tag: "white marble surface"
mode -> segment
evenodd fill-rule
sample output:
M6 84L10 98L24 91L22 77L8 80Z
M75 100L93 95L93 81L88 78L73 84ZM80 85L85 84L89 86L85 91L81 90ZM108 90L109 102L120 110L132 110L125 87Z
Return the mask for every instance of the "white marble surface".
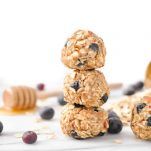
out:
M69 151L74 150L94 150L109 151L113 150L120 151L122 150L127 151L127 150L132 151L136 149L136 151L141 151L150 150L151 144L149 141L144 141L137 139L136 139L131 130L129 127L124 127L123 131L120 134L116 135L106 135L102 137L98 137L93 139L81 140L77 140L64 136L61 131L59 123L59 118L61 107L56 103L56 99L55 98L47 101L46 104L49 104L54 107L54 108L56 112L54 119L50 121L44 122L36 122L36 119L39 117L37 113L33 115L11 116L0 116L0 120L3 122L4 126L4 130L0 137L0 150L12 150L16 151L17 150L21 151L26 150L30 151L41 150L54 150L52 151L65 150ZM37 132L37 129L40 129L40 133L38 136L38 142L33 145L27 145L23 143L19 135L28 130L36 130ZM46 134L47 133L51 133L49 132L55 133L55 138L47 138L51 136ZM121 144L116 143L117 140L122 142L121 143ZM110 99L109 102L112 102L112 99Z

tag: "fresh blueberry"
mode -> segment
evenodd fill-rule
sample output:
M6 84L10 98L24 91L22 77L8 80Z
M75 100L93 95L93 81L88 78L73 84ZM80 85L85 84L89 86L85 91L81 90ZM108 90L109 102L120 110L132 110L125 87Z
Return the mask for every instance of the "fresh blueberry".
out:
M109 124L108 133L115 134L119 133L119 131L120 133L123 127L123 125L120 119L116 117L111 117L113 118L109 118Z
M147 126L151 126L151 115L147 120Z
M72 137L76 139L83 139L79 136L78 136L77 132L73 131L71 131L71 137Z
M76 81L69 86L74 89L75 89L76 92L80 87L79 81Z
M94 111L98 112L99 111L97 107L94 107Z
M100 132L98 136L104 136L105 134L106 133Z
M101 101L102 99L104 103L106 103L108 99L108 95L106 94L105 93L101 99Z
M94 43L93 42L90 46L89 44L89 49L93 50L94 51L99 51L99 47L98 44Z
M81 63L83 62L80 62L76 65L79 67L83 66L85 63L86 62Z
M37 138L37 134L35 132L31 131L28 131L24 133L22 137L23 142L27 144L32 144L36 142Z
M123 94L126 95L130 96L131 95L135 94L135 89L132 87L128 87L128 88L124 90Z
M116 117L119 118L118 116L114 111L110 110L108 112L108 118Z
M53 118L55 112L53 108L49 107L43 107L40 111L40 115L42 119L49 120Z
M64 99L64 96L62 95L61 94L58 98L58 103L63 106L64 105L68 104L67 103Z
M138 105L137 103L136 110L137 108L137 113L140 113L142 109L146 106L146 103L139 103Z
M144 86L144 83L142 81L138 81L138 82L131 86L137 91L141 90Z
M74 103L74 106L77 108L84 107L84 105L82 105Z
M41 83L40 82L37 86L37 88L39 91L43 91L45 88L45 84Z
M1 121L0 122L0 134L3 130L3 125Z

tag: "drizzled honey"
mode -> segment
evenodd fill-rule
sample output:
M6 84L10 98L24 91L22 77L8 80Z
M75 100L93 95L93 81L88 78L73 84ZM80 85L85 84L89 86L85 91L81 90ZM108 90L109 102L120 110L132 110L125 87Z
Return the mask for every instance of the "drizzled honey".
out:
M37 111L37 107L32 108L32 109L18 110L12 109L8 109L4 107L0 107L0 115L7 115L12 116L19 115L23 115L32 114Z

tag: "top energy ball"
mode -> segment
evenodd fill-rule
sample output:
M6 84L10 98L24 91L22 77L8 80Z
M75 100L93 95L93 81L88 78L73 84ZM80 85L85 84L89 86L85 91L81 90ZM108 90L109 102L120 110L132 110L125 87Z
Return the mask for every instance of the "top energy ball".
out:
M106 53L106 48L105 48L103 40L92 32L91 31L83 30L78 30L68 39L62 51L62 62L68 67L72 69L85 70L99 68L104 66Z

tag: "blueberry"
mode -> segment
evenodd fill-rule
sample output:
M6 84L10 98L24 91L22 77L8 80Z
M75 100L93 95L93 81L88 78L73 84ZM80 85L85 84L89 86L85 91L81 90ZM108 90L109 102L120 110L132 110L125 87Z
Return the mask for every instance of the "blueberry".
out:
M151 126L151 115L147 120L147 126Z
M74 103L74 106L77 108L84 107L84 105L82 105Z
M102 99L104 103L106 103L108 99L108 95L106 94L105 93L101 99L101 101Z
M141 90L144 86L144 83L142 81L138 81L138 82L131 86L137 91Z
M49 120L53 118L55 112L53 108L49 107L43 107L40 111L40 115L42 119Z
M3 125L1 121L0 124L0 134L3 130Z
M58 103L63 106L64 105L68 104L67 103L64 99L64 96L62 95L61 94L58 98Z
M140 113L142 109L146 106L146 103L139 103L138 105L137 103L136 110L137 108L137 113Z
M40 82L37 86L37 88L39 91L43 91L45 88L45 84L41 83Z
M89 49L93 50L94 51L99 51L99 47L98 44L94 43L93 42L90 46L89 44Z
M97 135L100 136L104 136L105 134L106 133L101 132Z
M70 134L72 135L70 136L76 139L84 139L82 138L79 136L78 136L77 132L73 131L72 130Z
M86 62L81 63L83 62L80 62L76 65L79 67L83 66L85 63Z
M76 92L80 87L79 82L80 81L76 81L69 86L74 89L75 89Z
M22 137L23 142L27 144L32 144L36 142L37 138L37 134L35 132L31 131L28 131L24 133Z
M115 134L119 133L119 131L120 133L123 127L123 125L120 119L116 117L111 117L113 118L109 118L109 124L108 133Z
M94 111L98 112L99 111L97 107L94 107Z
M125 95L129 95L127 96L132 95L135 93L135 89L132 87L128 87L128 88L124 90L123 94Z
M108 110L108 118L116 117L119 118L118 116L114 111L110 110L109 112Z

